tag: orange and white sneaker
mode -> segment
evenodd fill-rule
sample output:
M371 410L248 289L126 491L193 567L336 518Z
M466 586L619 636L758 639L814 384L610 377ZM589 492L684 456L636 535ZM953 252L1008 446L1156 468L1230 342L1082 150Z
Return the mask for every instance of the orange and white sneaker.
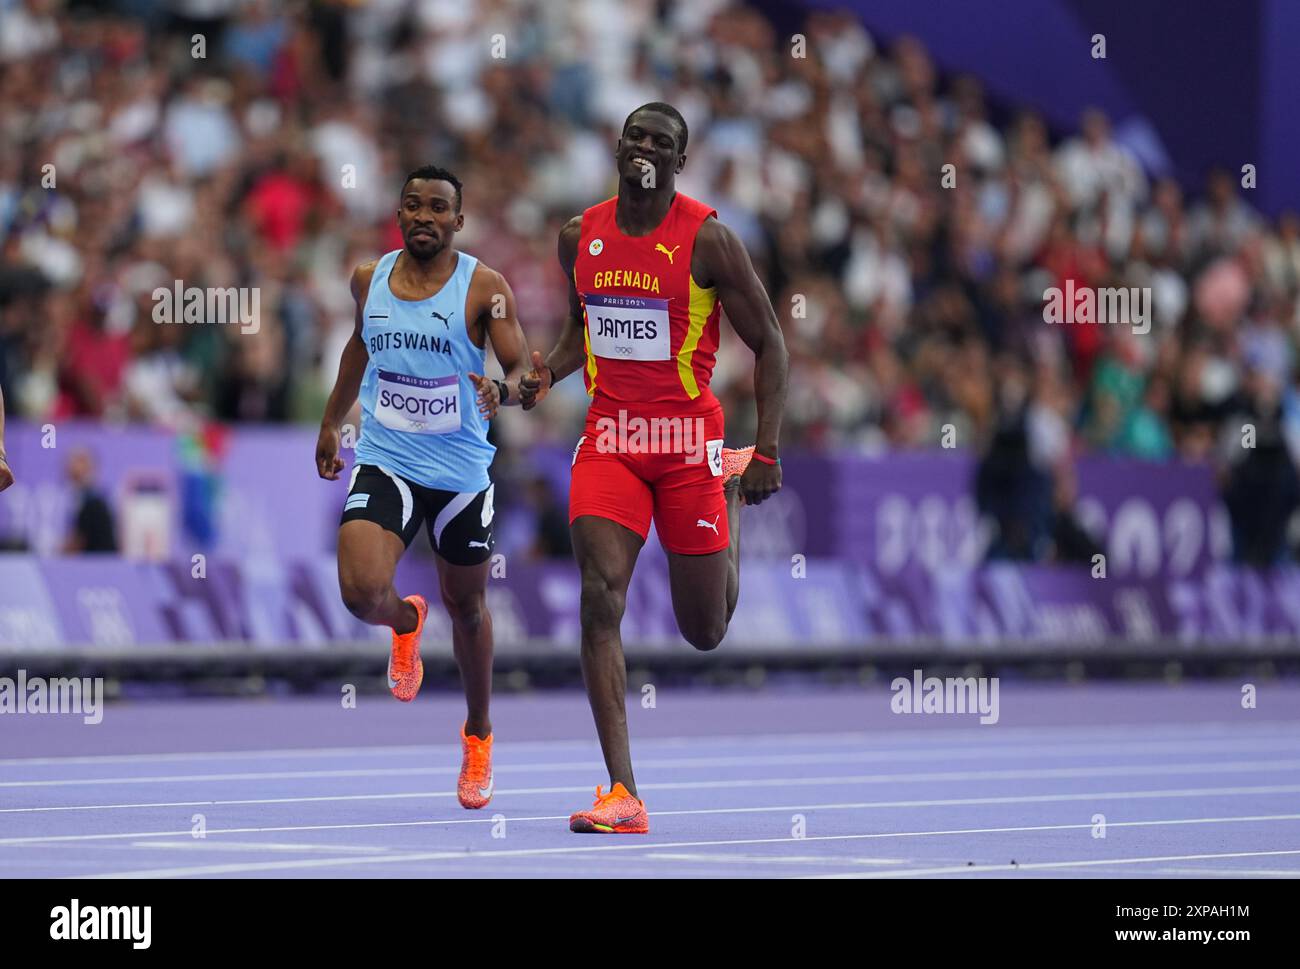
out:
M486 740L466 734L464 724L461 731L463 758L458 783L458 799L463 808L478 809L487 805L492 797L494 782L491 760L493 735L489 734Z
M756 447L752 445L745 448L736 449L722 448L722 474L724 487L733 478L741 476L748 466Z
M599 785L596 790L596 798L592 809L574 813L570 818L570 831L578 833L621 833L642 834L649 833L648 817L644 802L630 795L622 783L618 781L608 793L603 793Z
M420 688L423 676L423 665L419 650L419 643L428 610L426 599L418 594L407 597L403 600L410 603L417 609L417 626L412 632L404 634L392 633L392 645L387 673L388 686L393 695L399 700L406 702L413 700Z

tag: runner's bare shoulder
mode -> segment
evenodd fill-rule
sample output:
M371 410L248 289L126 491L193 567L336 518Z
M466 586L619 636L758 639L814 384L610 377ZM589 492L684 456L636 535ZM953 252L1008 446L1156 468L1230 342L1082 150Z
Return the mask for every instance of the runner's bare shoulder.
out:
M354 298L359 300L368 292L373 275L379 260L372 260L358 265L353 272L351 280L351 291Z
M583 216L579 214L571 218L561 229L558 238L557 250L559 258L566 271L571 273L575 262L581 234Z

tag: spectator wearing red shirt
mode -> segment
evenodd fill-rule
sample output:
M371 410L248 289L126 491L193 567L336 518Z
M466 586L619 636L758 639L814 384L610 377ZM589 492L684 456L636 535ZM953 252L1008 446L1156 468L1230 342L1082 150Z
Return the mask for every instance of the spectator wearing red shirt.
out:
M309 217L316 206L326 201L324 193L320 192L314 172L314 159L300 155L293 157L281 157L273 168L256 181L245 200L246 215L263 241L280 252L291 252L302 238Z
M108 328L108 311L112 297L108 289L101 289L93 297L87 311L73 326L68 336L65 354L59 375L59 398L55 417L102 417L114 410L120 399L124 373L131 356L129 332L115 333Z

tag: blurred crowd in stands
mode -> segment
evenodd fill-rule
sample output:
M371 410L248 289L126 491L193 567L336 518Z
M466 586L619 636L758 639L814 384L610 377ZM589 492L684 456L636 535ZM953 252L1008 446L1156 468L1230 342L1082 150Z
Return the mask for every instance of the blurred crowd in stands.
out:
M625 115L640 102L671 101L690 122L689 158L678 188L710 203L746 243L781 319L792 355L785 446L862 451L940 446L945 436L986 455L975 489L987 516L1006 525L994 553L1040 559L1056 513L1071 502L1070 457L1083 448L1146 461L1212 461L1221 474L1242 557L1272 562L1299 498L1300 411L1293 366L1300 291L1300 221L1292 214L1270 222L1253 211L1239 172L1215 171L1198 187L1150 176L1099 111L1087 111L1074 131L1051 131L1034 111L988 100L978 78L943 74L915 39L881 46L850 13L810 13L800 52L757 9L725 0L582 0L561 4L483 0L264 2L260 0L0 0L0 383L12 415L37 421L90 417L184 428L203 421L317 422L354 320L347 282L354 266L402 244L393 219L404 173L428 161L449 167L463 178L466 225L458 244L503 271L514 289L531 348L550 349L567 304L554 241L565 219L615 191L612 151ZM178 281L197 287L258 287L260 328L154 323L152 291ZM1044 290L1068 285L1149 290L1149 327L1044 323ZM580 381L571 378L534 413L507 412L493 430L507 467L530 440L571 441L586 403ZM713 386L726 407L733 444L753 436L752 356L726 328Z

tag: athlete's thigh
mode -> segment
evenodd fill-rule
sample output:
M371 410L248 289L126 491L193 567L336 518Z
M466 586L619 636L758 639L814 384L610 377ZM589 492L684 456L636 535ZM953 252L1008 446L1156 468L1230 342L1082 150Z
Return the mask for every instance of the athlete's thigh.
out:
M399 536L373 522L354 519L341 524L338 536L337 564L340 587L345 590L386 589L392 584L397 565L405 550L405 546Z
M661 544L668 552L691 557L707 556L729 548L729 532L722 473L721 458L723 432L720 408L704 416L685 418L699 422L699 429L693 437L703 446L677 452L648 455L644 459L653 492L654 521Z
M571 532L575 557L583 580L584 595L592 591L610 592L621 596L625 595L640 551L644 544L643 537L624 525L610 519L594 515L580 515L571 522Z
M410 484L402 479L373 465L359 465L354 468L348 496L342 515L338 539L338 567L341 585L387 588L391 583L397 563L417 532L421 521L421 511Z
M714 473L716 463L710 460L702 464L677 464L654 481L654 526L668 559L668 584L672 591L672 610L682 634L690 639L698 631L714 629L727 624L727 578L731 565L731 534L727 526L727 498L723 489L723 478Z
M591 433L589 423L589 433L583 435L575 449L572 467L569 501L569 520L575 539L575 553L578 532L574 526L579 519L589 517L613 523L634 534L639 540L636 546L638 552L648 533L654 506L651 488L638 470L637 456L601 449L600 437ZM621 539L605 537L619 533L592 526L584 528L585 532L595 531L594 539L602 546Z
M719 619L725 621L730 539L721 465L723 429L720 408L699 418L700 430L696 437L705 447L683 454L663 454L656 457L656 473L653 479L655 526L669 561L670 584L676 617L683 632L714 626Z
M666 551L669 568L670 587L675 617L680 630L689 638L693 631L725 626L727 621L727 585L729 570L729 552L725 548L717 552L696 555Z
M429 540L438 558L440 570L443 563L458 567L470 568L487 567L494 547L494 484L490 483L485 490L463 492L429 489L421 489L420 496L425 508Z

